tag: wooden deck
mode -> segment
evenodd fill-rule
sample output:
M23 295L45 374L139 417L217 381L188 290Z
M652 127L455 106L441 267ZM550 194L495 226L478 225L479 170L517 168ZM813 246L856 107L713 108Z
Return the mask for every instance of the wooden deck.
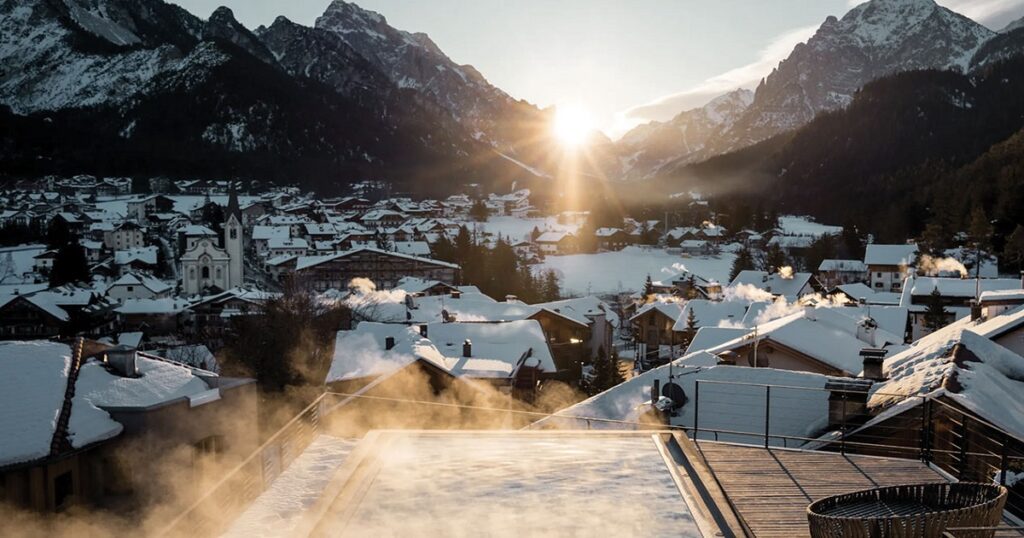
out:
M874 487L911 483L944 482L945 478L922 462L911 460L780 449L768 450L764 448L698 441L698 450L742 521L756 537L788 537L809 536L806 509L811 502L827 496Z

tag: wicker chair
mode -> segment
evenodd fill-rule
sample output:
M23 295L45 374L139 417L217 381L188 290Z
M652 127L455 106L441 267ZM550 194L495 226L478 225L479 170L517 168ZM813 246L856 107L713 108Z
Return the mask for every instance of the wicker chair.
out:
M1007 493L1007 489L999 485L979 483L933 483L929 484L892 486L860 491L824 498L809 505L807 511L811 536L815 538L844 538L935 537L950 536L969 538L993 537L995 530L976 530L981 527L991 529L1000 524Z

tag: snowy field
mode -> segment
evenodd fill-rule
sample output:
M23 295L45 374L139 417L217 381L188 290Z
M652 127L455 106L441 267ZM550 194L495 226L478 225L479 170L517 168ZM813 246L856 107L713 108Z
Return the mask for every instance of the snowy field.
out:
M535 536L616 536L687 537L701 534L651 436L532 435L518 432L463 435L405 435L373 456L381 467L359 500L344 534L354 536L485 536L493 538Z
M470 222L465 223L470 230L475 229L496 235L500 234L504 237L509 237L516 241L522 240L536 228L542 232L547 231L567 231L575 233L579 226L575 224L560 224L556 217L536 218L522 218L503 216L491 217L485 222L480 223Z
M801 216L783 215L778 218L779 227L783 230L784 235L796 235L813 236L817 237L828 234L835 235L842 233L842 227L822 224L813 221L811 217Z
M5 284L18 284L31 281L23 278L24 273L29 273L33 271L35 262L34 257L46 250L46 245L23 245L0 248L0 283Z
M358 441L322 435L313 441L310 445L232 525L223 536L245 538L287 536L295 529L304 514L320 497L336 471L343 463Z
M617 252L608 252L593 254L580 254L560 256L548 256L541 265L536 266L535 271L553 270L559 275L563 293L572 296L625 291L632 292L642 289L648 273L654 281L661 280L681 271L682 267L706 278L727 283L735 254L725 253L710 257L683 257L678 254L672 254L660 249L653 249L631 246Z

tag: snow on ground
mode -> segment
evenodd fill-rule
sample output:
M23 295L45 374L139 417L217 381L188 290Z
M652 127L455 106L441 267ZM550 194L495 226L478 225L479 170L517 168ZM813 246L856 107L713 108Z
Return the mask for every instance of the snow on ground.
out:
M24 245L0 248L0 284L12 284L31 283L31 279L27 279L22 276L33 271L35 263L34 257L47 250L45 245L38 244L34 245Z
M575 224L559 224L557 217L535 218L522 218L506 216L495 216L482 223L467 222L466 226L471 230L475 229L496 235L500 234L504 237L509 237L516 241L522 240L536 228L540 231L563 231L576 232L579 226Z
M478 536L501 537L538 536L701 536L699 530L650 435L623 436L511 433L435 434L406 434L373 456L382 464L352 515L344 534L355 536Z
M358 441L338 438L322 434L264 491L232 525L223 536L245 538L286 536L293 532L303 515L320 497L336 471L340 468Z
M708 279L727 282L735 255L730 253L707 257L684 257L661 250L630 246L621 251L592 254L579 254L560 256L548 256L541 265L536 266L536 271L554 270L559 276L563 291L568 295L575 295L627 291L639 291L643 286L648 274L656 281L681 271L673 266L679 264L691 271Z
M805 236L813 236L818 237L826 234L835 235L842 233L842 227L822 224L813 221L810 217L800 216L785 215L778 218L779 228L783 230L784 235Z

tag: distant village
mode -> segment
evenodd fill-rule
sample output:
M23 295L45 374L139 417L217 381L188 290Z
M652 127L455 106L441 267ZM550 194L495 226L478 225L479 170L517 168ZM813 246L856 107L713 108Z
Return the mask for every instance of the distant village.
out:
M503 428L678 428L694 438L821 450L847 450L878 454L882 446L919 446L919 430L903 437L909 423L945 430L970 420L1006 445L1024 440L1024 288L1023 278L999 272L998 260L965 232L959 247L936 251L916 242L882 245L804 216L776 216L748 229L728 229L697 192L679 199L683 212L659 218L614 218L587 212L556 212L533 204L528 190L416 200L355 192L343 198L322 198L291 188L259 188L237 181L138 181L82 176L20 183L0 193L0 393L3 407L23 410L0 419L5 426L22 432L17 441L0 441L0 492L8 503L44 514L75 505L144 507L159 499L177 469L221 469L255 482L257 496L313 441L290 441L290 428L316 414L312 431L334 427L353 438L381 428L488 428L497 414ZM964 476L992 479L992 469L964 457L946 464ZM448 406L430 413L396 414L395 407ZM191 483L181 506L212 493ZM276 398L288 399L274 416L260 408ZM924 417L932 402L956 412ZM261 457L264 472L235 466ZM995 479L1017 483L997 464Z

